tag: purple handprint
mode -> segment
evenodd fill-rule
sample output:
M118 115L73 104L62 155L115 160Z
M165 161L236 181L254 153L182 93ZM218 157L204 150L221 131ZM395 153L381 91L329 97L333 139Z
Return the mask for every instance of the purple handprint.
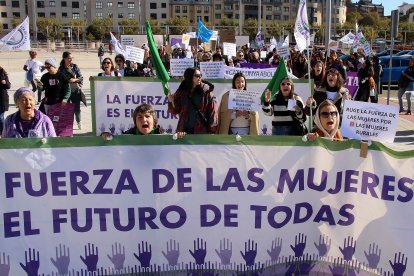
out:
M265 124L263 124L262 132L265 136L267 133L267 129L268 131L267 126L266 124Z
M179 256L179 243L174 240L170 240L169 244L167 241L167 252L166 254L163 250L162 253L167 260L170 266L174 266L177 265Z
M240 252L244 260L245 260L246 266L253 266L255 262L255 260L257 253L257 243L252 240L253 241L248 240L248 242L245 242L245 249L244 254L241 250Z
M25 251L25 265L21 263L20 264L20 265L27 274L27 276L37 276L38 274L38 270L40 265L39 260L39 251L37 251L37 255L35 250L34 248L32 252L30 248L29 249L28 251ZM28 256L28 252L29 254L29 259Z
M113 264L115 269L115 270L119 270L123 269L124 265L125 257L125 247L123 246L119 243L116 243L112 245L112 255L111 257L108 253L107 256Z
M87 247L85 244L85 257L81 256L80 257L83 262L87 267L87 271L95 271L97 270L98 256L98 247L94 246L94 244L88 243Z
M402 255L400 251L397 258L397 253L395 253L394 262L392 264L390 259L389 262L393 270L394 274L394 276L403 276L406 269L408 259L403 253ZM405 257L405 261L404 258L404 256Z
M139 242L138 245L138 255L134 253L135 258L140 262L141 266L142 267L146 268L150 267L150 263L152 255L152 253L151 244L149 244L146 242L142 241L140 246Z
M194 251L193 253L190 249L189 251L190 253L193 257L194 258L197 265L201 265L204 264L206 255L207 253L206 248L207 250L206 244L207 243L202 240L204 239L197 238L197 240L194 240ZM203 246L204 243L204 248Z
M339 249L343 255L344 260L348 260L346 261L352 260L353 254L355 253L356 247L356 239L354 242L353 237L349 236L348 237L347 239L344 239L344 246L343 248L339 247Z
M173 125L169 124L167 130L166 128L166 132L169 134L172 134L172 126Z
M329 250L331 245L331 239L328 239L330 238L323 236L325 235L320 235L319 240L319 244L314 243L315 246L318 251L319 256L325 256Z
M229 241L229 239L222 239L224 240L220 240L220 247L219 252L216 248L215 250L216 254L219 256L222 265L229 265L230 263L231 258L232 254L232 242Z
M125 130L125 126L122 122L119 127L120 133L122 134Z
M344 264L342 259L341 258L337 258L334 260L333 267L329 266L329 268L333 276L339 276L346 275L346 266Z
M116 134L115 133L116 128L114 123L111 123L109 127L109 129L112 135Z
M367 259L369 268L371 268L376 269L380 260L381 253L381 249L378 249L378 245L377 245L374 243L369 245L369 249L368 254L365 250L364 252L365 256Z
M58 274L61 275L67 275L68 273L68 269L70 261L70 257L69 248L67 248L67 252L65 245L59 244L59 247L56 246L55 251L56 249L56 259L50 258L50 259L53 264L58 270Z
M299 271L299 275L308 275L315 265L316 265L314 260L313 260L311 255L307 254L305 254L300 258Z
M7 259L6 260L6 255L3 251L3 257L2 259L0 255L0 275L8 276L10 269L10 257L11 256L7 255Z
M306 245L307 235L306 237L303 233L299 233L299 235L296 235L295 238L295 246L291 245L290 246L293 251L294 251L295 255L295 257L300 257L303 255Z
M101 133L105 132L106 128L105 124L103 123L102 123L99 129L100 129Z
M281 238L277 238L273 241L272 242L272 246L270 250L267 250L267 252L271 258L271 261L277 261L281 252L282 246L282 240Z

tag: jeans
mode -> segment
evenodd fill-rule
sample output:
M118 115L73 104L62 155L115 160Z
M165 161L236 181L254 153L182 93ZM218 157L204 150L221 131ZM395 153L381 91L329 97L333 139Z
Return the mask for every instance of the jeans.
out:
M399 112L403 112L404 111L404 107L403 100L402 98L404 94L406 95L407 105L407 111L411 111L411 91L406 93L407 89L408 88L399 88L398 93L399 108Z
M282 136L291 135L292 133L292 127L290 126L273 126L272 129L272 135L284 135Z
M79 92L75 93L71 93L70 98L69 96L68 102L70 102L74 104L74 111L75 119L77 123L81 122L81 110L80 106L81 100L81 93Z

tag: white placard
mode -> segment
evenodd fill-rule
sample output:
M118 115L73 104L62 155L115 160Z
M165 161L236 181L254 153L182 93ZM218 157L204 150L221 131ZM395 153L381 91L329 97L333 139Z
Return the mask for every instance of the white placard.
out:
M223 42L223 55L226 55L230 57L236 57L236 47L237 47L235 43L231 43Z
M184 75L184 71L188 68L194 67L194 60L185 58L186 59L171 59L170 62L170 72L171 76L182 76Z
M364 51L366 56L370 56L372 55L371 48L370 44L367 42L366 41L363 45Z
M223 79L224 77L224 62L220 61L216 62L200 62L200 70L203 76L203 78L210 79Z
M367 140L385 142L393 142L394 140L398 124L398 106L383 105L381 104L346 100L345 102L341 130L342 135L345 137L361 140Z
M338 41L330 40L329 44L328 45L328 49L333 51L337 51L339 44L339 42Z
M288 99L288 107L287 105L288 110L295 111L296 101L295 99Z
M216 41L218 38L218 31L213 31L213 35L211 36L210 40L212 40Z
M128 60L141 64L143 63L145 52L143 49L127 45L126 48L125 52L126 54L125 59Z
M260 51L260 58L266 58L267 54L267 51Z
M290 58L290 51L289 46L283 46L281 47L277 47L277 53L281 56L286 60L289 60Z
M243 90L231 89L229 95L228 103L228 107L229 109L238 110L257 111L261 110L260 99L262 92L258 91L247 90Z

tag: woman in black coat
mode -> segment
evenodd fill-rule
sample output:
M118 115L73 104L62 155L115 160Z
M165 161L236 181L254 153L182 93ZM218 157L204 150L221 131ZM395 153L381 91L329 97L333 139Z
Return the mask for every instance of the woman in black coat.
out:
M0 65L0 132L1 134L3 130L4 120L4 114L9 108L9 98L8 91L6 90L10 89L11 85L11 84L9 80L8 75L4 68L3 69Z

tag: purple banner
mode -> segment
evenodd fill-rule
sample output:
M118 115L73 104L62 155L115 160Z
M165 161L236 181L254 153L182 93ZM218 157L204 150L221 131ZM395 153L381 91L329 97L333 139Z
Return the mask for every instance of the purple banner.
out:
M357 74L357 72L349 71L347 73L347 79L345 85L345 86L349 91L353 98L359 87L358 85L359 81Z
M240 66L241 68L258 69L264 69L268 68L277 67L276 65L267 64L259 63L241 63Z
M63 105L59 103L48 107L47 115L51 120L54 126L57 136L64 137L68 137L73 136L73 132L74 110L74 103L67 103Z

